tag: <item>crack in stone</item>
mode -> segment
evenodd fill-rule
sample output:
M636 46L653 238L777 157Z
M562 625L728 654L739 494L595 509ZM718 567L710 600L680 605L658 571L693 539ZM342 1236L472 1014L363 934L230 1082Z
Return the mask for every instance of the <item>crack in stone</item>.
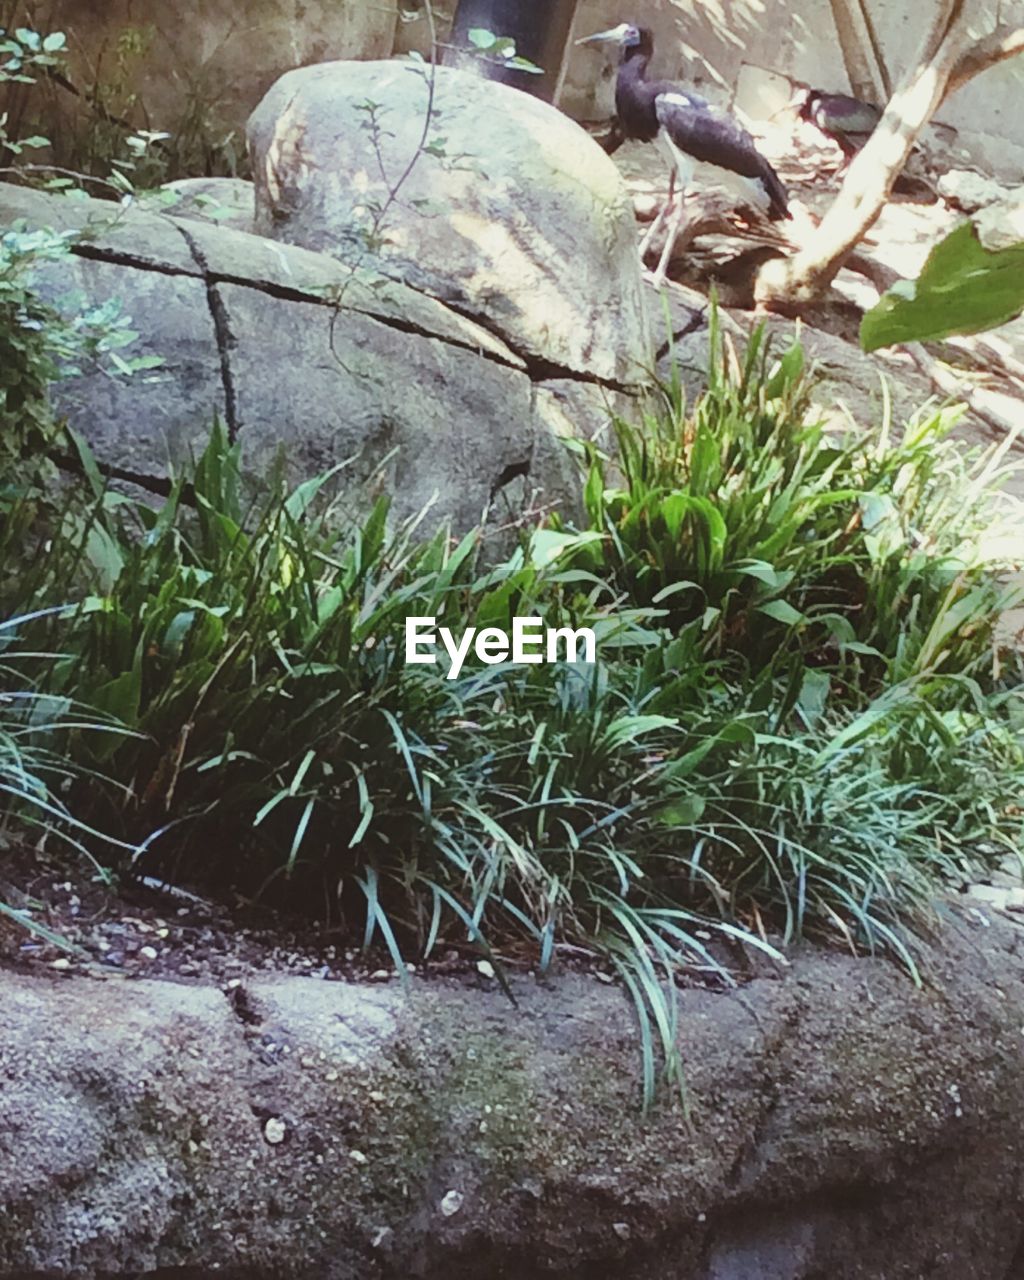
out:
M71 244L72 253L87 260L103 262L118 266L122 266L172 277L183 277L191 279L203 279L201 270L193 271L168 263L160 262L122 251L97 246L84 241Z
M532 452L531 457L510 463L505 466L492 485L490 491L489 500L493 501L498 492L517 478L529 476L532 464Z
M354 306L343 306L342 310L349 311L404 334L444 343L519 372L526 372L513 363L479 347L468 340L462 341L427 329L408 320ZM211 272L211 279L218 284L228 284L243 288L249 288L276 299L321 306L333 311L336 307L330 298L273 282L237 276L225 273ZM500 335L496 335L506 345L505 341Z
M164 498L170 497L174 483L169 478L138 473L96 459L96 464L102 474L109 478L132 484ZM52 454L52 461L63 470L77 476L85 476L85 471L79 457L69 453ZM181 489L180 498L183 503L194 505L194 490L191 484L186 484Z
M281 300L317 305L332 309L334 305L329 298L268 281L218 272L210 267L197 242L177 220L169 219L185 239L198 269L194 272L170 264L156 262L128 253L81 243L73 246L73 252L84 258L165 275L201 279L205 284L219 348L229 436L233 443L240 425L237 420L237 397L230 365L230 352L237 344L231 331L228 310L216 287L225 283L250 289ZM407 320L357 307L345 308L401 333L441 342L525 374L533 384L555 381L572 381L635 397L643 392L642 385L599 376L568 368L517 347L486 318L448 301L440 304L497 338L522 364L523 368L493 352L482 349L468 340L462 341L430 331ZM427 299L433 296L414 290Z
M640 395L644 389L640 383L626 383L613 378L604 378L562 366L514 345L508 336L500 332L486 317L482 317L469 309L449 301L444 304L452 311L480 327L503 343L524 364L526 374L534 385L554 381L570 381L598 387L605 390L617 392L633 397Z
M180 222L174 221L174 225L183 237L201 273L206 289L208 304L214 327L220 362L222 387L225 399L225 417L229 442L233 444L237 441L241 425L238 413L237 396L231 364L231 353L237 345L231 326L227 308L218 290L216 278L210 271L209 265L196 240Z

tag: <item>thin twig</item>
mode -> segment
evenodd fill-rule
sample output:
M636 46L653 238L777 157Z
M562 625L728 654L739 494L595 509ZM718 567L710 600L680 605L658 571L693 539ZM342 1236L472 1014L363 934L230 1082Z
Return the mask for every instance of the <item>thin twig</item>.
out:
M385 219L397 200L399 193L412 174L415 167L427 146L434 113L436 86L438 44L436 22L431 0L424 0L424 15L427 20L431 47L429 73L426 77L427 87L427 104L420 138L410 160L394 185L389 184L379 143L375 137L374 146L382 179L388 191L387 199L375 215L366 237L367 246L377 244ZM333 309L329 330L329 344L332 355L345 368L335 346L336 325L347 288L369 254L368 246L350 268L350 274L332 298Z
M1001 441L1015 428L1015 424L996 411L987 407L979 401L976 390L960 381L954 373L929 354L920 343L907 343L904 348L920 371L945 395L963 401L974 415L981 420L994 438Z

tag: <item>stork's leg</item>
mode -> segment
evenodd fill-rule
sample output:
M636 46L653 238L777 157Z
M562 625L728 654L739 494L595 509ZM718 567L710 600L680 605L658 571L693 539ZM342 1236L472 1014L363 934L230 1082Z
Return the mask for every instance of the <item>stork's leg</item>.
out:
M656 270L651 278L651 282L656 288L660 288L665 281L667 270L676 241L685 222L686 215L685 204L685 193L681 192L678 207L674 210L670 219L665 243Z
M641 264L645 261L647 252L665 222L670 210L670 205L663 205L642 238L639 249Z
M641 264L645 262L648 249L655 240L665 221L672 210L674 196L676 176L676 170L674 164L670 169L670 175L667 199L641 240L639 249Z

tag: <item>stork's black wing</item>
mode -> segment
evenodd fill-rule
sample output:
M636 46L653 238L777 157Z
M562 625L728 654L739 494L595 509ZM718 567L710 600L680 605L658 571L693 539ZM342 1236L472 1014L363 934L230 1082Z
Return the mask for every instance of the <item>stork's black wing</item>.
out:
M677 147L698 161L715 165L751 179L761 179L770 202L771 217L777 219L789 216L787 193L774 169L758 150L751 135L734 119L701 98L683 91L675 85L658 86L655 106L658 119L662 127Z

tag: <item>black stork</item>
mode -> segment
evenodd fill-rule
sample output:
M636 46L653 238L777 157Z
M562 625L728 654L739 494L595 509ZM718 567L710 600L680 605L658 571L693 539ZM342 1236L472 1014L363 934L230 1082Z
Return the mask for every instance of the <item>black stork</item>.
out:
M797 100L799 105L798 118L813 124L819 131L834 141L841 149L847 163L863 147L878 124L883 114L881 108L852 96L825 92L815 89L807 89L800 94Z
M646 79L653 52L653 34L645 27L622 23L618 27L586 37L577 43L615 43L622 47L615 96L619 124L626 137L640 141L660 141L667 147L679 189L679 205L671 221L667 239L653 280L661 285L684 218L684 197L701 164L712 167L717 182L740 188L740 202L764 212L772 221L790 217L787 193L776 172L758 150L750 134L728 114L672 81ZM642 254L665 216L664 211L643 241Z

